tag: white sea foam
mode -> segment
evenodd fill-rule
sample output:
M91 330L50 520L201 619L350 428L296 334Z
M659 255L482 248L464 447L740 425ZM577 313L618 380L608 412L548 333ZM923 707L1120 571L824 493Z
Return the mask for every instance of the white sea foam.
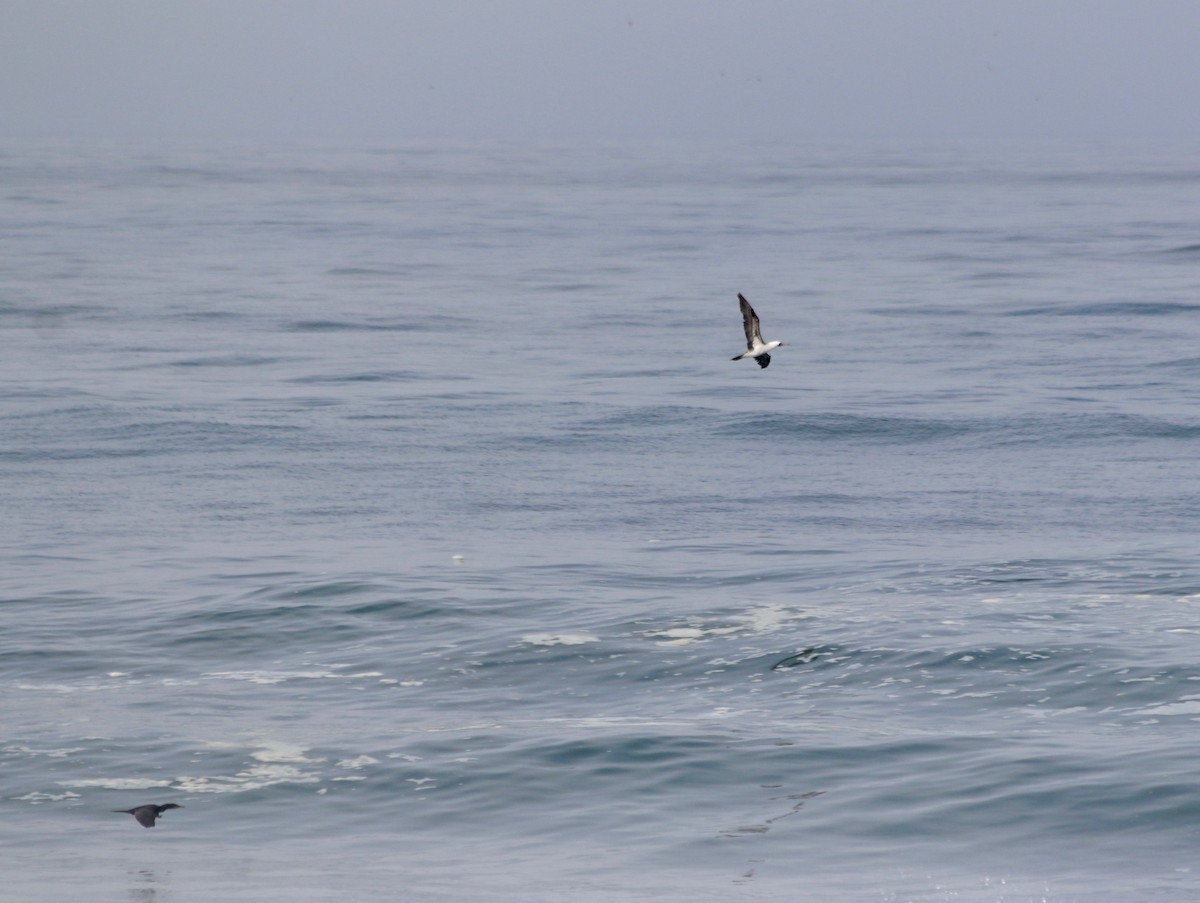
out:
M313 761L306 756L307 748L298 745L276 740L262 740L260 746L251 754L253 758L265 762L306 762Z
M805 616L801 611L785 606L772 604L753 608L732 618L711 625L695 624L650 631L644 635L659 638L662 645L687 645L700 639L744 633L768 633L776 631L789 621Z
M1170 703L1149 707L1135 711L1131 714L1151 716L1174 715L1200 715L1200 698L1194 697L1185 697L1185 701Z
M348 769L359 769L371 764L378 764L379 760L365 754L354 758L341 760L336 763L337 767Z
M55 802L80 798L80 794L68 791L60 794L53 794L34 791L21 796L14 797L15 800L29 802L36 804L43 802Z
M283 671L261 670L243 670L241 671L226 671L208 672L206 676L219 679L247 681L251 683L268 685L282 683L289 680L338 678L347 676L337 674L330 670L314 671Z
M580 645L599 641L598 637L587 634L560 634L542 633L522 636L522 642L531 645L549 646L562 645Z
M205 793L241 792L260 789L279 784L297 783L302 784L320 782L320 775L303 771L295 766L271 763L253 766L229 776L196 776L186 775L178 777L174 784L182 792Z
M56 782L61 786L70 787L92 787L116 790L138 790L170 787L173 783L168 780L136 778L88 778Z
M44 748L37 748L15 745L11 746L0 747L0 753L50 757L51 758L65 758L76 753L85 751L86 747Z

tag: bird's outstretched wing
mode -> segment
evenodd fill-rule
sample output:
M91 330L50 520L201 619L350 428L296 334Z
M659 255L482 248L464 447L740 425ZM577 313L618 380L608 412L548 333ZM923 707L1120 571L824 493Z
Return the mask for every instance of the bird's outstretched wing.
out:
M111 810L116 813L133 815L137 822L145 827L154 827L158 814L156 805L144 805L125 810Z
M764 369L769 366L772 357L768 354L762 354L755 357L754 359L760 367Z
M138 823L147 828L152 828L165 809L183 807L176 804L168 804L164 807L152 803L125 810L111 810L117 813L133 815Z
M159 814L156 810L156 806L142 806L131 811L137 821L143 826L149 828L154 827Z
M758 317L749 302L739 292L738 299L743 318L748 351L757 345L761 346L763 344ZM759 365L765 367L765 364Z

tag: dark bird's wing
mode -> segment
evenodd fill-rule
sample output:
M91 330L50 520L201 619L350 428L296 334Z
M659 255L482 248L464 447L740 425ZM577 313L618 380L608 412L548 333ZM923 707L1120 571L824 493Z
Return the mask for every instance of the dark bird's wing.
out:
M738 299L743 318L748 351L758 345L763 344L758 317L748 301L739 292Z
M126 810L111 810L117 813L124 814L131 814L143 826L149 828L155 826L155 821L159 814L159 807L155 805L149 804Z
M754 359L760 367L764 369L769 366L772 357L768 354L762 354L755 357Z
M154 805L147 805L134 808L131 812L137 821L143 826L147 828L154 827L156 820L159 816L158 807Z

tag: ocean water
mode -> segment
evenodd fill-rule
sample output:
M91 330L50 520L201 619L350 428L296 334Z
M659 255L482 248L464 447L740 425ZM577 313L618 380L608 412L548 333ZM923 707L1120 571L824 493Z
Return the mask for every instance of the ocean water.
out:
M0 892L9 901L265 901L1194 900L1200 893L1200 562L1200 167L1189 145L760 145L87 146L6 144L0 151ZM786 341L767 370L729 359L743 348L737 292L756 304L767 337ZM182 804L150 832L111 810L169 800Z

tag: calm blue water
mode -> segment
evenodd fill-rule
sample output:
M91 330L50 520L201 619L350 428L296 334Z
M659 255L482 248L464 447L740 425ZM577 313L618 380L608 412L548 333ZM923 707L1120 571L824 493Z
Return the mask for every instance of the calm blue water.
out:
M1185 146L751 146L724 147L83 148L8 145L0 159L0 848L5 900L267 901L1194 900L1200 893L1200 560L1200 165ZM728 359L743 349L737 291L757 305L767 337L787 341L768 370ZM184 804L151 832L108 810L168 800Z

